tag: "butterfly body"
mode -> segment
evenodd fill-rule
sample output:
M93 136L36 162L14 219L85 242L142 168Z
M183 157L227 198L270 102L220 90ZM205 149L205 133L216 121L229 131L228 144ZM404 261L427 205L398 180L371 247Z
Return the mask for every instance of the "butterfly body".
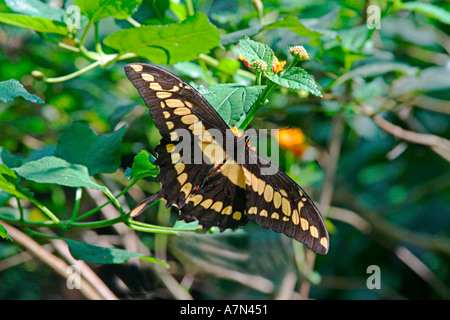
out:
M141 202L132 212L132 216L139 214L150 204L158 199L165 199L168 206L176 206L180 212L179 219L188 222L197 220L206 229L216 226L222 231L229 228L235 229L243 226L250 220L262 226L287 235L303 243L319 254L326 254L328 250L329 238L323 219L312 201L303 190L289 177L249 147L247 135L233 132L211 105L194 89L181 79L166 70L149 64L133 63L125 67L126 75L137 89L144 100L156 125L162 136L162 140L155 150L158 155L156 162L160 170L157 180L162 186L158 193Z

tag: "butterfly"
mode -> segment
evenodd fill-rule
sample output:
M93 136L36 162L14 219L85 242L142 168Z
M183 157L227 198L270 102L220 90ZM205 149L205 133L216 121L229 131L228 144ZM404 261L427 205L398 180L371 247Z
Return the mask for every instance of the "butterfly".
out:
M319 254L327 254L329 246L329 236L323 219L318 209L302 188L283 172L266 159L255 152L249 145L249 137L245 134L239 134L232 130L205 98L186 82L170 72L157 66L143 63L132 63L125 66L125 73L143 99L162 138L155 150L158 156L155 162L160 171L156 179L161 183L161 188L157 193L142 201L129 214L134 217L143 212L147 206L159 199L165 199L167 207L176 206L180 212L178 219L189 222L198 220L205 230L216 226L221 230L242 228L249 220L261 226L295 239Z

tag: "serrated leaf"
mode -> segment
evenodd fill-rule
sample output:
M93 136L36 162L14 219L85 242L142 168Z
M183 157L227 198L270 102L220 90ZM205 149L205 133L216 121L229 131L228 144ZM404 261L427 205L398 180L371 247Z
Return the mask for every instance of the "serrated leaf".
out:
M246 86L235 84L218 84L199 91L216 110L219 114L230 127L235 126L239 121L245 117L250 109L261 93L265 86Z
M55 156L64 159L70 163L83 165L87 167L90 175L94 175L98 173L112 173L116 171L120 165L120 159L121 155L120 150L123 137L126 131L125 125L117 131L99 136L85 123L77 122L64 130L60 136L55 152Z
M50 33L54 33L58 34L67 35L69 31L67 27L64 23L46 18L28 16L19 14L5 13L0 13L0 22L3 23L15 26L34 30L39 32Z
M42 99L35 95L28 92L19 81L14 79L9 80L0 82L0 101L4 102L8 102L19 96L21 96L25 99L32 102L39 103L45 103Z
M267 30L279 28L285 28L290 30L296 33L300 36L305 37L318 38L322 36L323 34L316 31L313 31L309 29L302 24L299 19L293 16L288 16L284 18L284 19L276 21L267 25L263 28L263 30Z
M141 179L150 176L155 177L158 175L159 171L158 167L151 162L150 159L151 155L145 150L141 150L135 157L131 168L127 168L125 173L128 180L130 179L139 178Z
M197 13L180 23L163 26L150 25L122 30L111 34L104 39L104 44L119 51L121 53L131 52L148 59L157 64L161 64L165 63L172 64L197 58L200 53L208 53L213 48L220 45L220 34L216 27L210 23L205 14Z
M11 237L10 238L7 234L7 231L5 227L4 226L0 224L0 236L2 239L11 240L12 240Z
M80 8L81 13L85 14L89 19L94 21L98 21L105 18L112 17L116 19L126 19L130 17L138 8L143 0L112 1L114 0L74 0L74 4Z
M103 191L107 190L104 186L100 186L91 179L85 166L70 163L62 159L52 156L48 156L35 161L28 162L13 170L20 176L26 179L40 183L56 184L71 187L85 187Z
M285 72L282 76L272 75L274 76L266 75L270 80L280 85L288 88L305 90L317 96L322 97L322 95L313 78L303 69L299 67L295 67Z
M168 264L164 261L151 256L148 256L140 253L132 252L126 250L114 248L109 248L97 246L90 244L74 240L64 239L68 245L70 251L72 256L76 259L85 261L90 263L105 264L121 264L127 261L131 258L135 257L154 263L158 263L168 267Z
M268 66L267 71L263 72L266 74L273 75L275 74L272 69L272 66L274 58L274 53L270 47L260 42L252 40L247 37L239 41L240 48L240 52L245 60L250 64L257 60L262 60L267 63Z

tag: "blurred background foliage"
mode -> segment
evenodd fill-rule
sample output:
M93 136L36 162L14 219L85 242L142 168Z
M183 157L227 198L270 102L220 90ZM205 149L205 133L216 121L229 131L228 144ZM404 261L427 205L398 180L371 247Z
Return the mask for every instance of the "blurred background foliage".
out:
M308 298L317 299L449 299L450 153L450 72L449 1L425 1L421 2L336 0L332 1L242 0L220 1L202 0L177 2L144 0L133 16L131 23L153 24L179 23L180 17L189 13L189 5L206 15L221 33L221 44L197 59L164 66L196 86L209 86L219 83L253 84L252 74L238 58L238 41L244 34L269 45L280 60L290 60L288 45L304 45L311 59L301 65L316 78L324 98L313 96L302 90L278 88L250 124L254 129L282 128L278 137L283 150L280 166L310 194L325 215L330 233L329 255L315 257L301 245L283 236L251 224L239 231L207 234L183 233L178 236L135 232L120 224L96 230L38 230L90 243L152 254L170 264L168 269L143 261L130 260L118 265L87 264L99 277L90 283L110 298L133 299L274 299ZM116 194L128 186L124 172L139 151L146 149L152 152L160 137L137 92L124 75L123 66L131 61L148 62L145 58L137 57L115 62L104 68L98 67L66 81L47 82L39 78L61 77L86 67L90 62L84 55L57 46L49 40L71 43L70 39L57 37L2 23L0 27L0 81L18 79L29 92L40 97L46 103L38 104L19 98L0 104L0 139L3 155L12 154L28 162L52 154L62 131L78 120L85 122L99 135L113 132L125 124L127 128L121 147L120 169L112 174L99 174L94 177ZM14 241L0 240L0 299L86 299L80 291L67 289L66 280ZM69 218L74 204L75 190L58 185L26 182L35 197L62 219ZM155 224L173 226L177 213L157 203L140 219ZM151 179L144 179L129 190L124 200L129 208L160 187ZM103 39L114 32L131 27L129 21L110 17L99 21L98 38ZM35 241L45 250L65 260L69 266L74 263L62 243L36 236ZM86 189L80 210L87 211L107 201L103 194ZM369 289L367 267L377 265L381 272L381 289ZM17 202L6 193L0 192L0 213L17 212ZM374 3L382 10L379 28L373 28L367 6ZM30 220L41 221L45 216L31 204L23 203ZM298 17L307 30L320 32L323 36L302 36L302 29L286 18ZM93 217L98 220L114 217L118 211L110 205ZM95 35L92 31L87 34L85 46L94 51ZM67 8L72 1L48 0L50 6ZM261 28L277 20L284 21L289 27ZM1 0L0 13L12 13L10 7ZM102 46L105 53L115 53L110 47Z

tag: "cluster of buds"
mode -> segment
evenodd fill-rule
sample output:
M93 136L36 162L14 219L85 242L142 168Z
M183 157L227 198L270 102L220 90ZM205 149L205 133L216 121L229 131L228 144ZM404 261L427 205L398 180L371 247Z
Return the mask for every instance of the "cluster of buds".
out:
M290 47L289 50L292 56L300 61L302 61L309 60L310 58L306 50L303 46L292 46L294 47Z
M262 72L267 70L268 66L266 62L262 60L255 60L252 64L251 62L250 68L258 72Z

